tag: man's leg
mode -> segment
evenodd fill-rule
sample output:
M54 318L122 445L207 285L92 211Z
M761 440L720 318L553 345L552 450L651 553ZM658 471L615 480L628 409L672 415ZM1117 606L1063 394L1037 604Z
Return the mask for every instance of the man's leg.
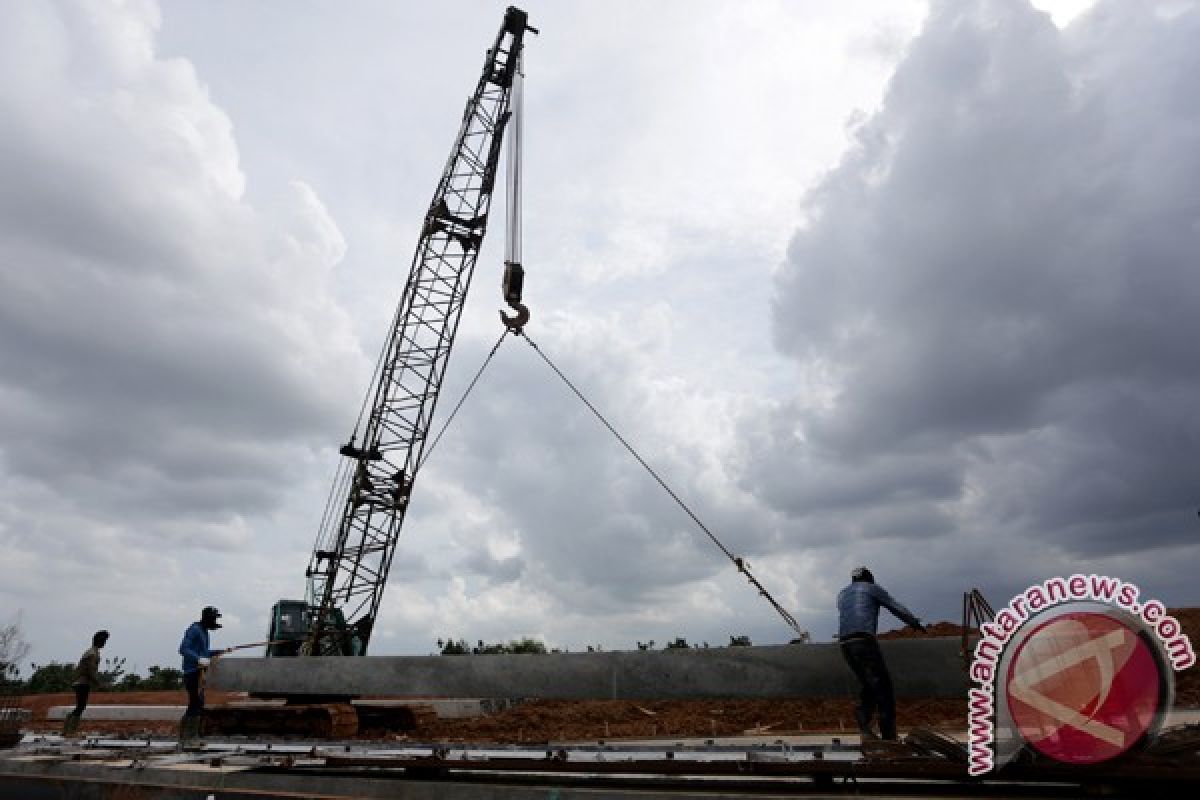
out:
M87 706L90 690L90 686L85 684L73 686L76 697L76 705L71 713L77 717L81 718Z
M89 685L84 684L73 686L76 698L76 707L64 718L63 735L66 736L74 735L80 726L82 716L86 708L90 689Z
M875 738L875 734L869 727L876 708L876 699L872 677L868 670L869 654L864 646L870 643L866 640L852 640L841 644L841 649L844 659L858 680L860 687L859 704L855 711L856 721L861 734L865 737Z
M200 671L189 672L183 675L183 683L188 695L188 704L185 713L185 717L197 717L201 715L204 707L204 696L203 691L200 685Z
M203 690L200 684L200 675L198 671L183 674L183 683L188 695L188 704L180 723L180 739L181 743L197 738L200 734L201 716L203 710L204 700Z
M894 692L892 682L878 642L874 639L864 640L863 664L879 715L881 739L895 740L897 736Z

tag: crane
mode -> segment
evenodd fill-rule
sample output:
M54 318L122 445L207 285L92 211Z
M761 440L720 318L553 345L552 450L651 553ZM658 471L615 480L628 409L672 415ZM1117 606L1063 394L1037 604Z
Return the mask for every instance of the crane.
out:
M520 124L523 40L526 30L536 34L523 10L509 6L463 115L461 125L423 222L407 280L352 436L339 450L342 457L307 570L306 600L281 600L274 605L268 630L267 655L366 655L403 522L426 448L428 434L487 224L505 133L509 132L508 200L507 217L509 232L502 285L504 300L514 313L500 312L505 327L518 334L530 316L522 302L523 270L520 252Z

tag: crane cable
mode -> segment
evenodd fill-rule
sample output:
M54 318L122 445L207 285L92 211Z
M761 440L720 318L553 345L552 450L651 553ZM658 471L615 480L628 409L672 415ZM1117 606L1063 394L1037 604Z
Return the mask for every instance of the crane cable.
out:
M528 335L522 332L517 332L517 336L522 336L526 341L543 360L613 435L724 554L781 616L787 625L803 640L807 640L809 636L808 632L801 628L794 616L779 604L754 576L743 558L733 554L684 502L601 413L548 357Z
M677 494L560 369L523 330L512 330L505 328L430 445L418 466L418 471L428 459L453 420L480 379L506 337L511 333L524 339L552 370L654 479L661 487L710 539L758 592L775 610L800 639L807 640L809 636L792 614L782 607L752 573L744 559L730 551Z
M425 451L414 472L419 471L424 465L455 417L478 382L504 340L512 331L506 327L503 331L473 378L430 445Z
M337 498L346 496L351 478L351 471L345 459L340 459L326 501L313 550L320 547L321 542L332 535L331 528L333 523L334 503ZM438 443L497 351L500 345L510 330L505 329L437 435L417 466L418 471ZM367 391L356 421L351 441L356 440L367 404L373 392ZM371 385L373 389L380 374L387 347L381 353L375 365Z

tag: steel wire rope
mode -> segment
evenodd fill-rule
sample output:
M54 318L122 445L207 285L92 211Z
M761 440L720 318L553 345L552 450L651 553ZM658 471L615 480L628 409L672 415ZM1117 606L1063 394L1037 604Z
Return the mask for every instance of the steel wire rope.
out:
M432 442L426 450L414 473L422 468L472 391L497 352L499 347L510 332L509 328L505 328L471 381L456 404Z
M808 639L808 633L801 628L798 622L791 613L784 609L751 573L743 558L734 555L630 444L527 334L518 332L542 359L655 480L662 488L724 554L770 604L790 628L798 634L801 639Z
M395 308L389 332L389 337L380 351L373 369L371 380L365 393L355 423L351 438L352 442L357 438L361 424L367 408L375 394L374 390L382 376L384 361L394 341L392 334L394 334L401 315L402 303Z
M331 484L319 527L316 541L314 545L314 552L319 549L321 542L331 537L330 531L332 525L333 511L333 506L335 498L343 496L347 490L350 477L350 470L347 459L339 459L334 478Z
M350 479L350 470L347 460L341 459L326 501L314 548L315 553L323 540L332 539L333 504L336 497L342 497L347 490ZM458 401L431 444L426 450L422 459L417 465L416 472L423 466L491 362L502 343L510 331L506 328L496 342Z
M331 517L335 498L342 495L349 482L349 469L345 460L339 459L326 501L314 545L314 552L323 540L330 537ZM367 408L375 394L375 389L382 376L384 361L393 341L390 337L379 351L372 372L372 376L362 400L350 438L351 443L357 439ZM402 304L398 304L395 308L389 329L389 336L394 333L401 315Z
M347 486L349 469L345 460L339 459L322 514L314 545L314 552L318 549L322 541L330 537L331 516L334 500L342 494L342 490ZM368 405L375 392L373 391L381 377L384 360L391 345L390 339L379 352L373 368L372 375L358 412L350 440L353 443L358 437L360 427ZM393 333L400 317L401 306L397 305L393 315L389 331Z

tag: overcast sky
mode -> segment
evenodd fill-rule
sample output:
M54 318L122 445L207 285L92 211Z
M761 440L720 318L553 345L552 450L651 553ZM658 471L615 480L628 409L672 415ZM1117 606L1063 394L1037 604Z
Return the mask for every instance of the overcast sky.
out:
M964 590L978 585L997 607L1030 582L1083 569L1125 577L1171 605L1197 605L1200 454L1200 188L1200 6L1194 2L656 2L534 2L525 6L540 34L527 40L525 260L531 335L818 641L834 633L833 596L860 562L924 620L956 619ZM74 659L101 626L131 668L174 663L181 631L209 603L226 614L216 645L262 640L272 602L299 596L326 493L400 292L423 216L506 3L11 0L0 10L0 623L20 616L35 662ZM521 341L508 341L420 476L372 643L374 655L431 653L439 637L544 639L551 647L629 649L639 640L786 642L791 632L706 538ZM494 214L439 409L444 417L499 334L503 214Z

